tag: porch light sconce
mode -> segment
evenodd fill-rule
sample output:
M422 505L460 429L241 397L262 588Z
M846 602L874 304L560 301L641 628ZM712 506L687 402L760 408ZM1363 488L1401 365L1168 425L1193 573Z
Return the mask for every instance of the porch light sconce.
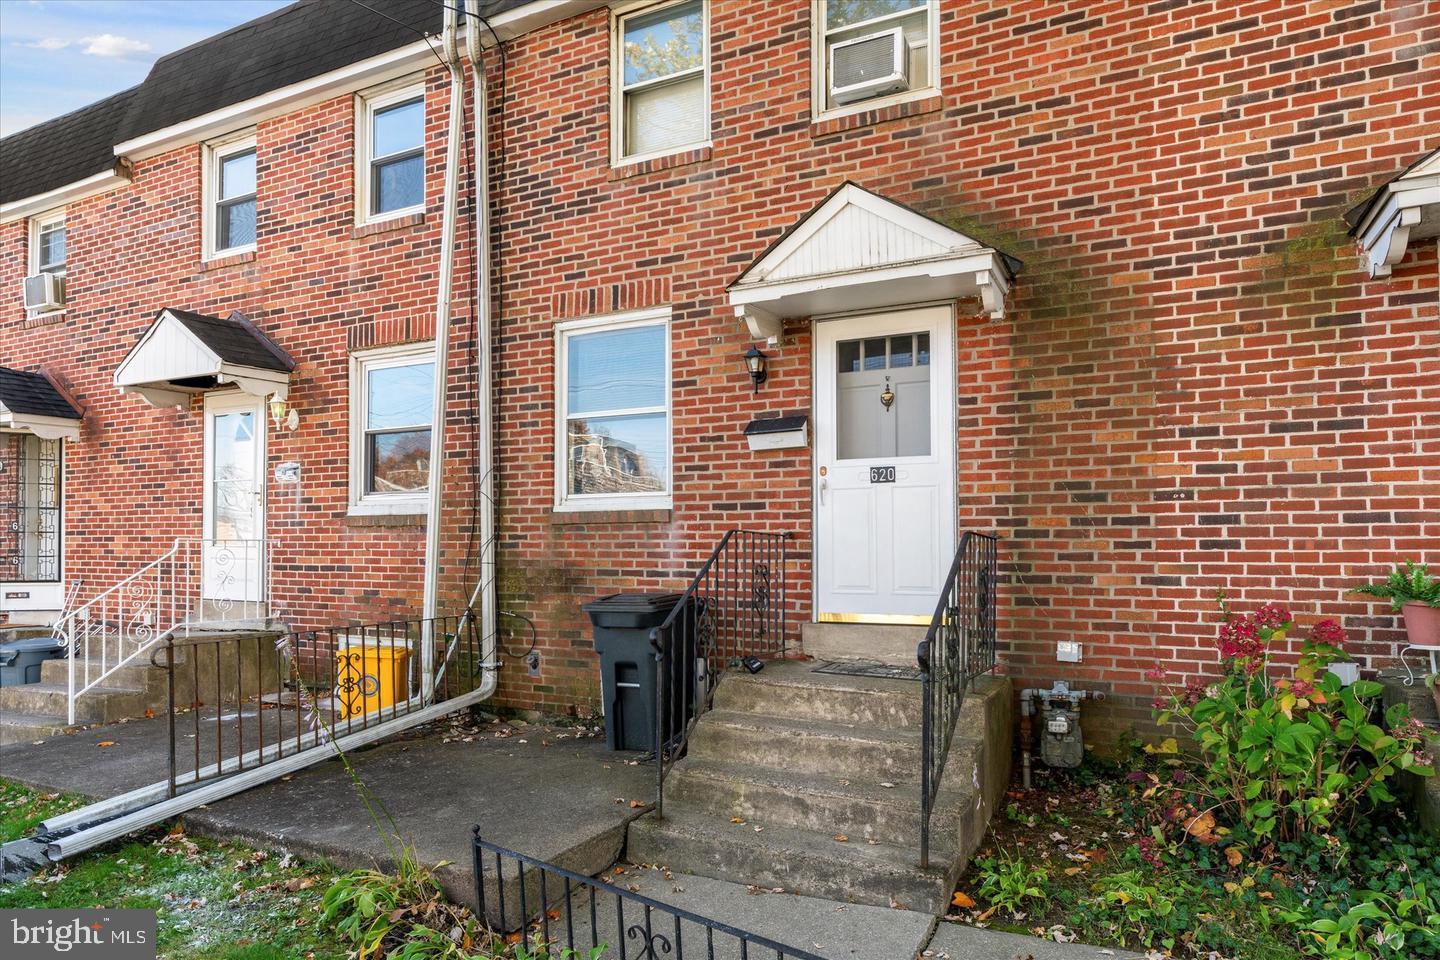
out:
M299 423L298 411L289 405L285 399L273 394L268 403L271 418L274 425L277 430L283 427L291 431L298 429Z
M744 356L745 365L754 385L754 391L757 395L759 386L767 381L768 376L767 365L767 356L752 344Z

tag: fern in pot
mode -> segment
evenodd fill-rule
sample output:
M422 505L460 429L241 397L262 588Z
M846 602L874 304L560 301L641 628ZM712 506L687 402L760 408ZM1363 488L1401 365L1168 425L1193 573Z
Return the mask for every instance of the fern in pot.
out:
M1427 564L1407 560L1403 565L1397 566L1384 581L1354 587L1351 592L1388 600L1394 612L1402 614L1409 643L1414 646L1440 648L1440 581L1430 574Z

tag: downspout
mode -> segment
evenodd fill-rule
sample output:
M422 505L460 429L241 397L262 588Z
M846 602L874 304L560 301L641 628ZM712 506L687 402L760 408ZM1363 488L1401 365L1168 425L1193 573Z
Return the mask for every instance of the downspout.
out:
M434 698L436 639L431 621L437 614L445 418L448 381L448 352L451 317L460 145L463 134L463 77L457 45L458 12L447 4L442 41L446 65L450 73L450 100L446 146L444 200L437 290L434 375L435 381L432 411L431 448L428 481L430 494L427 507L422 613L427 625L422 641L422 674L426 681L421 695L426 701Z
M489 697L498 685L498 672L489 665L497 664L496 533L493 444L492 343L489 166L488 141L488 89L482 54L480 0L465 0L466 24L466 46L472 69L474 124L474 156L472 174L476 179L475 236L478 384L479 414L476 426L476 453L480 480L479 501L480 549L478 594L480 609L482 663L488 667L482 671L481 687L482 697Z

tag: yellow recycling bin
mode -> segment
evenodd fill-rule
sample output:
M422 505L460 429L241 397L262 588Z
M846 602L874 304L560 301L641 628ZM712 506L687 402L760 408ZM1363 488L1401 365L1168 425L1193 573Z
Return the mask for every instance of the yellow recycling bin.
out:
M336 650L336 681L335 694L338 718L342 720L381 710L409 697L408 663L411 653L408 645L352 639Z

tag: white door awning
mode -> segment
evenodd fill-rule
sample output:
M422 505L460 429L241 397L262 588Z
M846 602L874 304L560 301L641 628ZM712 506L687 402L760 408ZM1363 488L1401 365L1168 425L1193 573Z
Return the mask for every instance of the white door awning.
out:
M155 321L117 368L113 380L122 393L137 394L156 407L184 406L191 395L231 384L254 396L286 398L294 362L238 310L225 319L168 308L160 311Z
M29 433L48 440L62 439L72 441L79 440L82 412L44 373L21 371L0 367L0 431Z
M1390 275L1393 267L1401 262L1411 241L1440 237L1440 150L1435 150L1417 161L1373 193L1362 203L1347 212L1345 218L1365 255L1370 276L1376 278Z
M1003 317L1006 296L1021 262L909 208L847 181L790 229L728 287L729 302L755 339L778 338L784 319L971 297L977 297L993 319Z

